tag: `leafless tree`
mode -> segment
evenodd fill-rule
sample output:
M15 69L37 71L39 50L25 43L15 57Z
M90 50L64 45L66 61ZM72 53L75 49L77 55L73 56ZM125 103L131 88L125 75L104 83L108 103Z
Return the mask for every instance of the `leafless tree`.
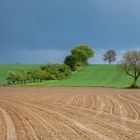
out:
M113 63L116 59L116 52L113 50L109 50L103 55L103 59L104 61L108 61L110 65L112 61Z
M133 78L133 82L131 86L131 87L135 88L137 87L137 83L138 79L140 76L140 51L128 51L130 52L126 52L123 56L122 60L120 64L121 69L128 75L132 77Z

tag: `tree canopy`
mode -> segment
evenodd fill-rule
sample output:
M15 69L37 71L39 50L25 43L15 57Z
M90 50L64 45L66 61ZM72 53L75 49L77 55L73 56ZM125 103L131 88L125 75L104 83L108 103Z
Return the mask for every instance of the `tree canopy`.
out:
M86 64L88 64L88 60L89 58L94 56L94 52L92 48L88 45L84 44L80 45L77 46L71 50L71 54L66 57L64 61L65 64L69 66L72 70L76 70L77 68L82 66Z
M103 56L103 60L106 61L110 62L108 63L110 64L112 64L110 63L116 61L116 54L115 50L108 50Z
M120 67L125 73L133 78L133 82L131 86L132 87L134 88L137 87L137 81L140 76L140 51L128 51L130 52L126 52L123 56L122 60L120 64Z

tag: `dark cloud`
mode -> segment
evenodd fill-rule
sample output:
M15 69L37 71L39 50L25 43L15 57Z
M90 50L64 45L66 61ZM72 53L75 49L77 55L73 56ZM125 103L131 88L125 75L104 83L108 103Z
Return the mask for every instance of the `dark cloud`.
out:
M34 51L34 55L30 57L32 63L37 61L37 59L33 59L34 56L38 57L40 56L45 59L37 58L41 61L38 62L44 62L43 59L55 60L54 55L46 55L42 52L42 56L40 54L41 50L45 50L47 54L51 51L58 52L66 51L68 53L71 49L73 47L78 44L85 43L91 44L97 51L112 48L118 50L123 48L125 50L140 46L140 27L139 29L140 21L140 8L139 10L140 0L116 0L118 1L110 0L105 1L101 0L63 0L40 0L42 1L34 0L4 0L0 2L0 59L1 57L0 63L10 63L12 58L13 59L12 63L18 60L25 63L30 62L23 57L19 57ZM11 59L6 56L10 55ZM11 49L14 52L10 53ZM58 60L61 62L63 60Z

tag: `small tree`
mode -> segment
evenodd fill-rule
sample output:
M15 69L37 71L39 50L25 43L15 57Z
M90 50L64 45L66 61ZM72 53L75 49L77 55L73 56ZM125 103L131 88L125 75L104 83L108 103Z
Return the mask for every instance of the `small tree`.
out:
M125 73L133 78L133 82L131 86L132 88L136 88L137 87L137 83L138 79L140 76L140 51L128 51L130 52L126 52L123 56L120 66L120 67Z
M31 79L32 77L34 84L38 78L38 73L37 75L38 71L36 70L35 70L31 72Z
M19 69L17 72L19 75L19 82L20 80L22 84L23 81L25 84L28 79L28 75L27 72L23 69Z
M30 82L31 84L32 80L32 71L27 71L27 80L31 81Z
M19 73L12 71L11 70L8 74L7 80L9 84L10 83L12 82L12 84L15 84L16 81L19 81L20 77Z
M108 63L111 64L111 62L117 61L116 60L116 52L113 50L108 50L103 56L103 60L106 61L110 62Z

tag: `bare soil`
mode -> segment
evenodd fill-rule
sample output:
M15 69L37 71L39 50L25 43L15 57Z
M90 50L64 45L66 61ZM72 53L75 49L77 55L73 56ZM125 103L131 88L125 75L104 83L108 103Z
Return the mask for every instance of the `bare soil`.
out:
M140 90L128 89L114 89L102 88L80 87L18 87L1 87L0 90L0 140L140 140Z

